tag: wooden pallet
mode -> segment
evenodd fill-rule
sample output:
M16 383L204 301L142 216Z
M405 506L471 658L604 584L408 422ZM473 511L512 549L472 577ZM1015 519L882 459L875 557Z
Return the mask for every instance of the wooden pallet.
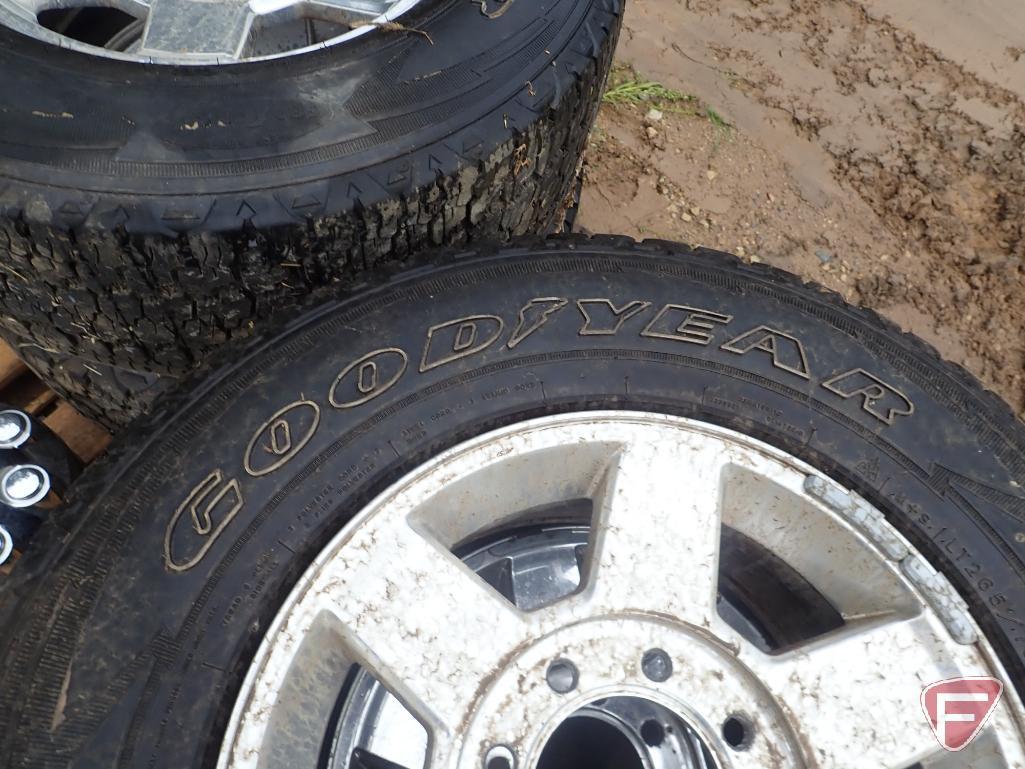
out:
M84 464L89 464L102 454L111 440L111 436L102 426L80 414L73 406L62 400L35 376L28 366L21 361L10 347L0 340L0 403L19 408L39 419L63 440Z

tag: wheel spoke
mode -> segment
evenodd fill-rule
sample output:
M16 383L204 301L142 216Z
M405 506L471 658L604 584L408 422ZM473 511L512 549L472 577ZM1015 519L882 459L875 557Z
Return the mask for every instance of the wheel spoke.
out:
M682 442L671 445L628 445L622 449L608 472L598 500L594 551L590 579L594 608L604 613L639 611L665 616L708 627L715 612L720 525L722 457L714 450Z
M504 652L528 638L528 627L521 613L444 548L416 532L403 517L385 512L355 531L346 549L347 557L331 563L314 589L322 591L322 608L335 614L344 626L352 653L432 729L455 733L483 682L499 663Z
M237 59L241 56L249 35L254 14L245 0L218 0L211 2L200 0L152 0L139 53L143 55L166 56L172 55L216 59L220 58Z
M4 4L3 10L15 14L17 18L34 25L38 25L38 13L46 9L47 3L43 0L15 0ZM72 7L72 5L61 6L64 7Z
M891 769L903 769L941 751L920 708L919 698L925 685L955 675L956 665L943 665L943 631L923 616L912 619L875 620L859 626L849 626L836 634L775 658L745 647L741 657L784 705L822 767L849 767L852 748L857 745L860 765Z

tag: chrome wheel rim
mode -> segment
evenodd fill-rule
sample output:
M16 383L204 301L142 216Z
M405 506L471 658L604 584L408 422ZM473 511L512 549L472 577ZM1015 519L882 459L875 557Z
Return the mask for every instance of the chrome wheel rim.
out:
M543 754L559 730L576 717L610 718L607 704L638 703L678 719L696 750L680 767L828 767L955 769L975 762L993 769L1025 766L1022 703L1009 686L976 740L957 755L941 749L918 703L924 686L951 677L988 675L1007 680L995 654L953 589L873 507L807 465L767 445L729 430L671 416L625 412L590 412L554 416L515 425L464 443L405 476L365 508L318 556L278 614L251 665L235 706L219 759L221 769L285 767L307 748L322 757L325 738L334 742L330 766L483 767L549 769ZM480 550L460 556L462 544L508 527L521 516L583 502L593 512L575 586L525 609L483 577ZM722 604L724 533L727 529L754 543L806 580L839 614L842 623L782 648L766 649ZM376 743L339 743L337 735L353 725L318 716L335 710L342 678L355 670L373 681L383 705L398 714L371 728ZM639 748L636 767L663 766Z
M422 0L0 0L0 25L57 46L109 58L146 63L178 65L215 65L289 57L345 43L374 29L393 24Z

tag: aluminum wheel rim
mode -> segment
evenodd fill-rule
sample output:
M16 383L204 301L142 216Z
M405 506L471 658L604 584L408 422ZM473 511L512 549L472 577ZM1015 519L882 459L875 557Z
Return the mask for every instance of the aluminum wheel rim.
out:
M0 0L0 25L56 46L97 56L144 63L179 65L214 65L283 58L339 45L383 26L391 25L423 0ZM43 25L41 15L48 10L107 9L121 12L134 20L111 37L107 43L84 42ZM268 49L282 46L280 52ZM305 44L297 36L305 35Z
M720 767L846 767L952 769L980 761L989 769L1025 766L1023 705L1010 686L974 743L957 755L942 750L918 704L923 686L959 676L991 675L1007 681L997 657L953 589L875 509L804 463L755 439L690 420L652 413L588 412L542 418L495 431L449 450L397 482L358 514L313 562L268 629L238 696L220 754L220 769L276 768L274 748L294 727L297 692L311 701L302 687L315 678L306 661L337 657L371 672L422 726L430 767L486 767L489 751L500 745L512 751L515 767L533 769L555 729L580 710L609 697L632 697L670 709L695 730ZM529 510L580 498L593 500L594 521L582 588L554 604L520 612L451 552L457 544ZM780 653L764 653L724 620L716 608L720 531L734 527L787 562L828 598L847 620L842 628ZM573 659L580 681L568 692L554 691L545 674L558 659ZM674 668L666 680L652 680L641 660L652 649L665 650ZM723 727L730 718L744 719L752 739L739 747L724 740Z

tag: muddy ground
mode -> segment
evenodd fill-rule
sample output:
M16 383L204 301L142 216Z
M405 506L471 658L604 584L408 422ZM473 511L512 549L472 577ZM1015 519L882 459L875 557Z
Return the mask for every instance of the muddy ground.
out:
M959 0L628 0L618 65L589 148L579 225L591 231L674 239L723 249L801 274L876 310L935 345L947 359L962 364L1025 415L1025 5L1016 0L966 4Z

